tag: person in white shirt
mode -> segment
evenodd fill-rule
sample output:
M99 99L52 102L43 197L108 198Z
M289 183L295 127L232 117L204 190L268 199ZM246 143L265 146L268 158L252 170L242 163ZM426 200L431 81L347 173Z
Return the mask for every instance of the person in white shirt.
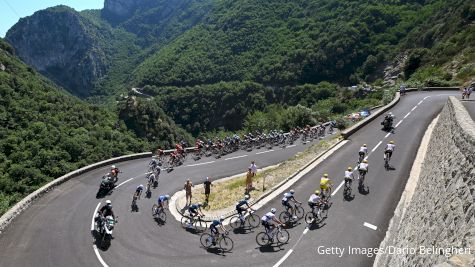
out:
M368 162L367 160L363 160L363 162L358 165L358 169L360 174L360 178L362 176L365 176L368 171L369 165L368 167Z
M345 184L348 183L350 187L351 186L353 179L354 181L354 176L352 171L352 167L348 167L346 171L345 172L344 181L345 179Z
M257 167L254 160L253 162L252 160L250 167L249 165L249 169L251 169L251 174L252 172L253 176L255 176L257 172Z
M314 214L314 208L322 204L322 200L320 196L320 191L318 190L316 190L310 197L308 201L308 204Z
M367 155L368 151L366 143L365 145L364 143L362 147L360 147L359 153L360 159L359 157L359 162L361 162L362 158L363 160L366 155Z
M275 207L274 209L273 207L270 212L266 213L261 219L261 224L265 227L266 231L266 233L269 233L271 231L271 227L274 228L275 226L275 225L270 223L273 221L276 222L279 224L283 224L280 220L279 221L275 215L276 211Z
M390 161L393 151L394 153L395 148L394 141L391 141L386 145L385 150L385 158L387 153L388 157L389 155L389 159Z

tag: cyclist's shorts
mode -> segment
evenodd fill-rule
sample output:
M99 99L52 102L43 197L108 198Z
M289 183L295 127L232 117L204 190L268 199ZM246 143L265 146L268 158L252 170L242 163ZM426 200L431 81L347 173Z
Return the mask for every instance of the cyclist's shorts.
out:
M328 185L326 184L321 184L320 186L321 190L327 190L328 189Z
M310 208L314 208L317 204L312 202L308 202L308 204Z
M237 206L236 207L236 211L240 214L246 210L242 208L243 207Z
M287 201L282 201L282 205L288 208L291 208L291 206L288 201L286 202Z
M218 233L218 228L217 230L216 226L212 226L211 224L210 229L211 233L216 234Z

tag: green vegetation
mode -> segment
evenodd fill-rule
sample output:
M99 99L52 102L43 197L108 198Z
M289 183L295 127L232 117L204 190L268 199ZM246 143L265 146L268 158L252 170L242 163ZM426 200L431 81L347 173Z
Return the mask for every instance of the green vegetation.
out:
M6 69L0 71L0 215L4 213L9 207L25 196L44 184L66 173L91 163L133 152L142 152L151 149L152 142L138 138L112 112L87 104L76 98L71 96L21 62L12 54L13 49L0 38L0 62ZM156 128L168 134L160 136L160 141L169 144L177 140L183 131L176 128L161 110L160 119L153 114L149 114L149 121L164 121Z

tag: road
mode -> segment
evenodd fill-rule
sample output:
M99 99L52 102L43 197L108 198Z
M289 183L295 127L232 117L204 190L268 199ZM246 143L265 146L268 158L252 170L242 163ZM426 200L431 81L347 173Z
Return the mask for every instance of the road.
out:
M305 203L309 196L316 188L323 173L328 173L338 187L346 167L355 165L359 147L364 143L368 144L370 169L365 182L369 187L367 194L361 194L354 188L354 199L350 201L343 200L341 188L332 199L333 204L330 209L328 218L320 228L307 230L304 222L289 229L291 238L288 243L280 247L259 248L254 239L260 228L252 232L231 234L234 244L233 252L223 255L212 249L207 251L200 247L198 235L186 231L169 215L166 225L159 225L152 219L151 208L158 194L171 194L181 189L185 178L190 178L196 183L203 181L204 176L221 177L242 172L253 158L262 167L283 161L304 148L301 144L291 148L256 155L259 151L246 152L242 151L227 156L230 160L204 159L198 162L188 162L184 165L213 162L195 166L183 166L161 177L159 187L153 191L152 199L143 199L139 201L140 212L130 213L131 196L137 184L145 181L144 171L148 160L135 160L118 165L122 170L121 181L132 180L120 186L107 198L112 200L115 212L119 217L111 247L94 252L94 241L91 231L91 221L96 207L106 199L95 199L100 177L108 168L102 168L89 172L58 187L38 201L18 218L0 237L0 266L101 266L97 254L108 266L223 266L273 266L279 262L283 266L370 266L375 258L364 255L349 255L348 246L356 248L371 248L379 246L406 182L420 142L427 126L440 111L449 96L457 92L436 91L408 93L391 111L395 114L397 127L392 135L382 131L379 118L352 135L349 142L295 184L296 198ZM386 171L383 167L382 157L384 145L390 140L396 141L396 151L391 161L392 170ZM346 248L342 255L319 254L319 246L325 248ZM282 210L279 197L266 204L257 214L261 215L272 207Z
M467 100L461 101L461 102L470 115L473 121L474 120L475 122L475 99L470 99L472 100ZM461 100L461 98L457 98L460 100Z

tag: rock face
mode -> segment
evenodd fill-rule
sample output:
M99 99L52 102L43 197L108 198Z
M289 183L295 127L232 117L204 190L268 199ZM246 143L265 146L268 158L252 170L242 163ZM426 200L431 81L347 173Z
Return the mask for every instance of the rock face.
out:
M394 218L384 240L382 249L396 248L413 250L390 255L386 254L379 254L375 261L375 266L437 266L441 267L456 266L475 267L475 137L475 124L459 101L451 97L442 111L432 134L416 188L411 201L403 213L402 217Z
M94 33L94 26L87 22L73 9L63 6L59 6L36 12L34 15L22 19L7 32L6 40L14 46L17 54L20 58L46 76L67 88L72 93L79 96L87 96L95 83L106 72L106 58L97 41L93 39Z

